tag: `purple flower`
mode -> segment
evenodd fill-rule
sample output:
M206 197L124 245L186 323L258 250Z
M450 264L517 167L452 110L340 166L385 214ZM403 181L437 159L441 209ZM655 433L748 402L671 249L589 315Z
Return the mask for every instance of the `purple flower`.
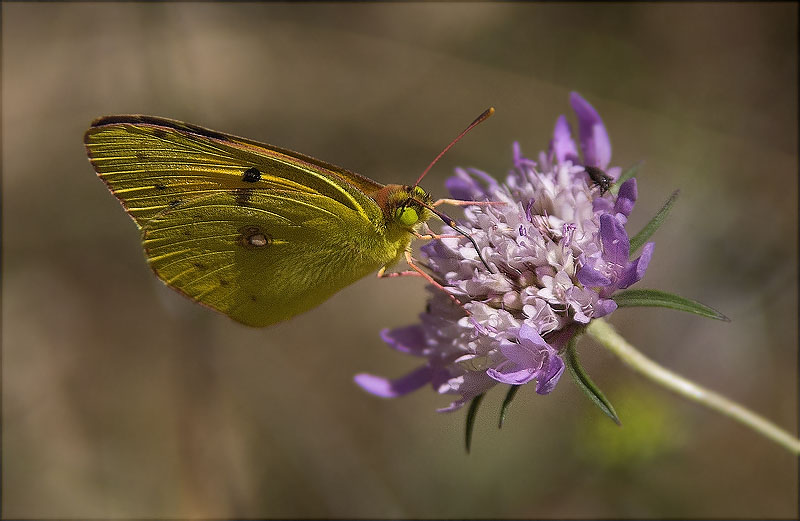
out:
M620 185L617 196L596 186L584 169L585 164L603 169L615 180L622 169L610 167L611 147L607 132L596 110L575 92L569 97L578 119L579 145L575 143L566 117L558 117L548 150L539 153L537 162L524 156L517 142L513 147L513 167L502 185L484 171L460 169L445 183L452 196L463 200L498 201L503 205L467 206L460 226L472 237L492 271L487 270L471 243L464 238L445 238L429 242L421 248L431 274L464 305L460 308L440 289L431 286L428 305L418 324L383 332L383 339L393 349L425 359L419 367L404 377L393 380L368 374L358 374L355 381L368 392L383 397L397 397L429 384L439 393L459 396L441 411L452 411L499 383L521 385L535 381L537 394L547 394L554 389L565 368L561 355L574 334L594 318L605 316L617 309L611 295L641 279L653 253L653 242L645 245L638 259L629 261L630 242L624 227L638 197L634 178Z
M630 242L624 228L614 216L607 213L600 215L600 234L602 245L602 252L596 252L589 256L584 255L581 259L582 266L577 275L578 281L586 287L597 288L597 293L604 304L607 314L616 309L616 303L608 298L616 291L628 287L642 278L652 255L655 246L653 242L649 242L644 245L641 256L633 261L629 261L630 247Z
M557 353L539 334L535 329L523 323L517 335L519 343L504 339L500 344L500 350L505 359L495 367L487 369L487 374L498 382L516 385L521 385L537 379L537 393L546 394L550 392L557 382L564 369L564 363Z

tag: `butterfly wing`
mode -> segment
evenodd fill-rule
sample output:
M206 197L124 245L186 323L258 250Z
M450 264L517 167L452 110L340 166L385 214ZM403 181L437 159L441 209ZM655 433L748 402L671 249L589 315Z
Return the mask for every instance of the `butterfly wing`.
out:
M140 227L150 218L189 199L221 191L239 190L240 198L245 198L248 190L285 190L306 193L317 193L340 202L370 220L379 218L380 210L367 195L382 189L383 185L349 171L296 152L164 118L134 115L130 116L108 116L94 121L85 135L84 142L91 162L98 174Z
M151 267L164 282L195 300L250 326L266 326L314 307L340 289L391 261L404 245L385 240L383 211L367 193L379 190L383 185L301 154L169 120L139 116L124 116L99 119L86 133L85 142L93 166L142 230L145 250Z
M271 191L252 194L248 206L239 205L234 194L222 192L190 200L151 218L143 228L143 243L151 266L160 278L189 297L250 326L266 326L314 307L340 289L380 267L384 261L368 253L362 238L376 233L366 222L325 196L292 192Z

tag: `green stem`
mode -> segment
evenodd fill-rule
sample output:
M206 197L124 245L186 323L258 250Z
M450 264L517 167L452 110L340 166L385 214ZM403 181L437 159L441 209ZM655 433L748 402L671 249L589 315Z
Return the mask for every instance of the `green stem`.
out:
M764 436L783 446L795 454L800 455L800 440L766 419L715 392L708 390L666 369L643 355L616 332L611 325L601 319L594 319L586 329L587 333L636 371L675 392L721 413L749 427Z

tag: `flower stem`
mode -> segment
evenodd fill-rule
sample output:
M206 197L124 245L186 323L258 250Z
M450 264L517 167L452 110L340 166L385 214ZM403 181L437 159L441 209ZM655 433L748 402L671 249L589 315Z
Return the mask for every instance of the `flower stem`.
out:
M800 440L791 434L764 418L719 394L704 388L662 367L642 354L617 333L611 325L601 319L594 319L586 329L587 333L636 371L675 392L721 413L749 427L762 435L783 446L795 454L800 455Z

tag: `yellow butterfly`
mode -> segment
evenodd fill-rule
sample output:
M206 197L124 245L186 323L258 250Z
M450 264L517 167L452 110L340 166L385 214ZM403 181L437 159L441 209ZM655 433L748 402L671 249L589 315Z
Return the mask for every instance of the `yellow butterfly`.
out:
M141 230L143 246L150 266L162 281L190 298L249 326L268 326L315 307L346 286L376 270L382 272L405 256L410 262L409 245L421 226L434 212L455 228L455 223L434 208L431 198L420 186L384 185L352 172L296 152L169 119L138 115L122 115L97 118L85 134L84 143L93 167ZM444 150L494 111L489 108Z

